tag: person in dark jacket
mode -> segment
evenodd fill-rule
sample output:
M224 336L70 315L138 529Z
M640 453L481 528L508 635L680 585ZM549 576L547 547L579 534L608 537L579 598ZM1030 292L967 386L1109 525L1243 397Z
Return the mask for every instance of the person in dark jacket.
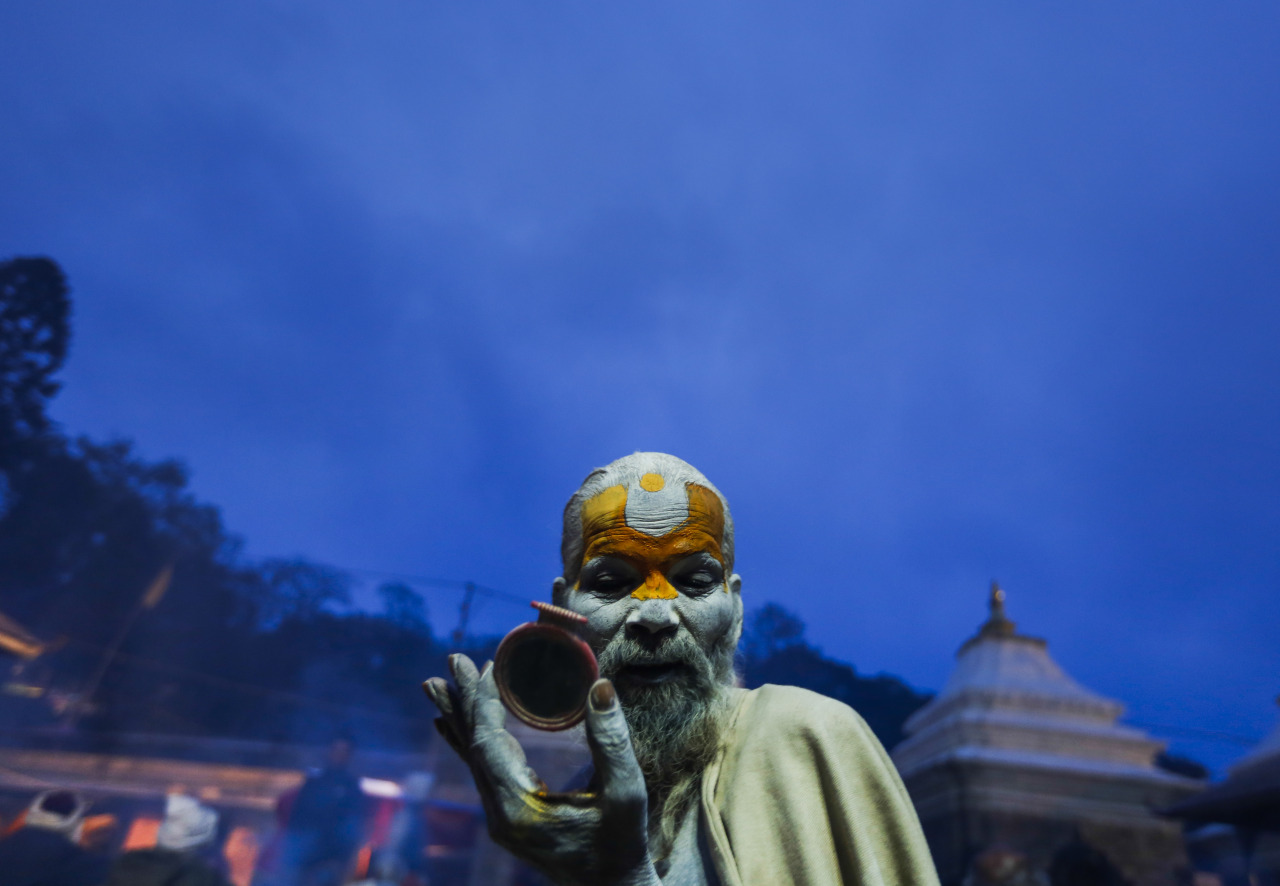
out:
M350 872L361 840L364 800L359 780L348 768L355 745L349 737L343 736L331 743L325 768L307 778L293 804L283 841L282 862L283 882L292 886L337 886L345 881Z
M214 810L185 795L172 794L167 797L165 817L159 829L155 848L132 850L121 856L111 870L106 886L230 886L225 876L205 858L216 842L218 816Z
M101 886L107 875L108 861L76 845L75 839L88 805L73 792L61 790L45 792L37 796L25 815L24 826L0 841L0 886Z

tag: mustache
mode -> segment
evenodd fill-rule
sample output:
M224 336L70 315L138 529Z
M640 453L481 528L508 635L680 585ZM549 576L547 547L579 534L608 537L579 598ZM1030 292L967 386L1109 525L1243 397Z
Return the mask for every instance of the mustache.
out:
M677 633L653 648L620 631L607 645L598 657L599 670L603 676L610 677L624 667L636 665L644 666L661 665L686 665L697 668L708 663L706 654L689 633Z

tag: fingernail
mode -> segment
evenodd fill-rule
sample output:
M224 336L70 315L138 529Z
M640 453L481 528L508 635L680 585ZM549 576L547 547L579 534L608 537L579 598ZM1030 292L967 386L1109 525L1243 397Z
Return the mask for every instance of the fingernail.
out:
M614 706L616 699L616 692L611 682L605 678L596 682L590 693L590 699L593 709L599 712L610 710Z
M429 680L427 681L423 681L421 685L423 690L426 695L434 700L434 693Z

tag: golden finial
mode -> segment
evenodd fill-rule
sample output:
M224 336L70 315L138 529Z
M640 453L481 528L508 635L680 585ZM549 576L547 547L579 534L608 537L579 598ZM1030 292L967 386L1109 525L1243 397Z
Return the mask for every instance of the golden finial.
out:
M1005 611L1005 591L1001 589L997 581L992 579L989 601L990 614L987 622L980 628L980 636L1010 637L1014 635L1016 629L1014 623L1009 620Z
M1005 618L1004 606L1005 596L1004 590L1000 588L997 580L993 579L991 582L990 597L989 605L992 618Z
M990 587L989 602L989 617L979 628L977 633L962 645L958 654L962 654L977 643L990 639L1013 640L1042 647L1046 644L1043 639L1025 636L1017 633L1016 624L1007 617L1005 610L1006 593L999 585L998 581L992 580Z

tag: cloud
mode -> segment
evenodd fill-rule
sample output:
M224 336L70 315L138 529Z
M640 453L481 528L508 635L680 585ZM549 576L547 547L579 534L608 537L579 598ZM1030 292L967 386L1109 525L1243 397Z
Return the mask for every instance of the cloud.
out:
M188 459L198 487L259 552L465 579L541 597L556 569L559 508L586 471L632 449L671 449L708 471L735 505L748 594L796 607L826 651L936 687L955 647L980 619L987 580L1005 581L1015 618L1049 638L1081 681L1153 710L1194 677L1239 686L1278 664L1262 638L1276 573L1275 340L1280 128L1267 12L1234 8L1148 13L1092 3L1065 9L887 9L712 3L548 10L507 4L490 12L436 5L271 2L193 9L138 2L70 14L48 5L3 11L0 26L24 36L0 62L0 94L14 138L0 139L0 233L10 253L51 253L71 275L76 307L74 348L55 412L71 430L136 437L147 454ZM1243 635L1246 663L1196 632Z

